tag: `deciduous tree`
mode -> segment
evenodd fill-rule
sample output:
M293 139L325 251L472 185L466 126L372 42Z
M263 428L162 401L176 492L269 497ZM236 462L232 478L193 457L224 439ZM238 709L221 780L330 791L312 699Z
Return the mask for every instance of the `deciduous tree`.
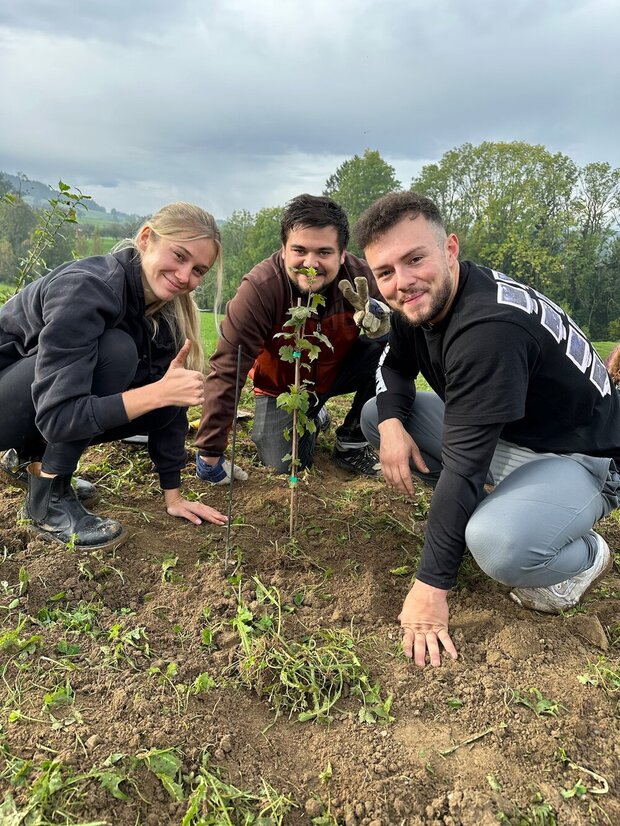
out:
M327 180L323 194L332 198L344 208L347 214L352 227L365 209L381 196L401 189L401 183L396 178L394 168L383 159L377 150L366 149L362 157L357 155L343 162ZM352 251L359 253L351 244Z

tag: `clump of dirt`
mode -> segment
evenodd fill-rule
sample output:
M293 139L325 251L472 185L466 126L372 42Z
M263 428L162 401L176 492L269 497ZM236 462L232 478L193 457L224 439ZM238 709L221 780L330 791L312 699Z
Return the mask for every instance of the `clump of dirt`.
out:
M94 511L121 519L131 537L116 551L85 553L33 538L19 517L23 493L9 488L0 490L0 546L3 550L0 603L1 710L0 781L5 798L3 813L26 810L52 761L63 765L57 791L49 791L45 804L60 823L100 822L118 826L181 824L189 804L188 797L206 763L226 782L264 800L263 780L292 802L281 823L359 826L439 824L479 826L498 822L544 824L620 823L620 572L617 566L572 616L548 616L518 609L501 586L487 579L469 558L451 597L451 625L460 658L437 669L416 669L400 652L397 616L414 571L424 528L423 513L432 492L421 488L417 507L386 490L382 482L351 477L331 464L327 451L319 450L316 465L299 484L300 517L295 544L288 541L288 493L286 480L252 464L251 444L243 438L239 461L251 470L249 481L235 485L229 568L224 570L226 530L208 524L198 528L167 516L138 449L117 444L91 449L83 462L83 474L99 485L102 495ZM274 711L237 677L241 640L235 624L240 603L265 624L275 613L261 598L261 589L278 589L283 636L301 641L329 628L347 635L385 703L392 721L360 722L360 698L346 688L329 721L302 723ZM183 486L226 512L228 489L201 485L188 466ZM154 769L157 749L179 760L174 781ZM613 515L599 526L613 550L620 548L620 529ZM129 465L139 470L115 484ZM201 678L204 691L191 690Z

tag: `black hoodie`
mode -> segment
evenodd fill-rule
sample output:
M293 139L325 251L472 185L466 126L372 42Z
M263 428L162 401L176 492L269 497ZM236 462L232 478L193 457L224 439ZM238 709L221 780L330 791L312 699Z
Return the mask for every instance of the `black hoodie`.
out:
M93 375L98 355L98 340L105 330L115 328L125 331L135 342L139 361L132 387L143 386L161 379L180 346L166 322L162 320L155 336L152 322L145 314L145 302L141 279L140 260L132 248L115 253L68 262L27 286L0 308L0 371L21 358L36 355L35 379L31 390L36 413L36 425L46 440L55 443L91 438L128 422L121 394L99 397L91 394ZM179 408L179 413L167 428L149 434L149 451L158 471L163 489L180 487L180 470L185 464L184 438L187 432L187 419L184 409Z

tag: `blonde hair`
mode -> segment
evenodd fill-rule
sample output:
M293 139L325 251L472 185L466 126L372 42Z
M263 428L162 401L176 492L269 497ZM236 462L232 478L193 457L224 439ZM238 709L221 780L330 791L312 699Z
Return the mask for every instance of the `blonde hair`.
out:
M132 246L140 255L139 244L140 237L145 228L150 228L155 235L172 240L192 241L202 239L214 240L218 250L216 262L216 286L215 309L216 314L221 301L223 278L223 261L220 232L214 217L197 205L184 202L176 202L163 207L140 226L133 239L126 239L115 246L114 251ZM191 344L187 362L188 368L202 371L204 367L204 358L200 328L200 318L199 309L191 294L183 294L167 302L163 301L157 302L149 308L149 314L152 318L156 330L162 318L166 321L175 335L179 349L187 338Z

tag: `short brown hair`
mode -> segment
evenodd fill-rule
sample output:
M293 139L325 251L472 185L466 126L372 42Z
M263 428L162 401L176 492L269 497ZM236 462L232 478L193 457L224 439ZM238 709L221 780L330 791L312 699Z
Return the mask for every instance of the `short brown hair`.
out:
M407 191L391 193L380 198L364 211L354 227L354 237L359 247L364 249L397 224L403 217L408 216L414 218L421 215L428 221L445 232L444 223L438 208L432 200L416 192Z

